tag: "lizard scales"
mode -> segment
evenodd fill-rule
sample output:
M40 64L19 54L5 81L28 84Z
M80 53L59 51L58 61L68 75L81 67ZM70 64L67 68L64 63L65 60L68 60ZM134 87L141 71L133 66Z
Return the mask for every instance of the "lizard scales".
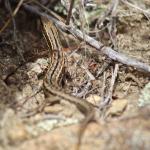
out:
M50 64L43 83L44 87L44 91L49 95L57 96L58 97L63 100L65 100L76 105L81 112L85 115L85 118L83 120L82 127L79 133L79 139L78 146L79 144L81 139L81 135L82 135L88 122L89 122L94 119L94 110L92 105L88 102L70 95L61 89L61 82L63 77L65 64L66 62L66 57L63 51L62 50L62 46L59 37L57 29L53 23L51 21L44 17L41 17L42 26L43 34L47 43L50 53Z

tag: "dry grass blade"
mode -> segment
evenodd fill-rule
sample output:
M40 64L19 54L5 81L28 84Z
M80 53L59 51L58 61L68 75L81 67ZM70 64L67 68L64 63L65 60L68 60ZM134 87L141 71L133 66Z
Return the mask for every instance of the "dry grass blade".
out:
M5 30L11 21L14 16L16 15L20 8L23 3L24 0L20 0L18 4L12 14L12 18L9 18L4 25L0 30L0 34Z

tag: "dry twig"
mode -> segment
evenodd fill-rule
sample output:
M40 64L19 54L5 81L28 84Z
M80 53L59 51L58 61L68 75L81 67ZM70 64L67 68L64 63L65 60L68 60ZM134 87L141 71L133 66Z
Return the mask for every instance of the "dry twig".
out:
M145 10L136 5L135 5L131 3L126 0L121 0L121 1L130 7L132 7L142 12L147 18L148 19L150 20L150 12L147 10Z
M14 18L15 16L23 3L24 0L20 0L18 4L12 14L11 18L9 18L5 24L0 30L0 34L1 33L6 29L9 24L12 18L13 20L13 16Z
M36 14L34 15L42 16L46 17L52 21L61 29L65 31L68 31L77 37L82 40L84 40L84 36L85 38L86 43L93 47L100 52L106 55L111 59L119 62L126 65L131 66L140 71L144 71L145 72L149 75L150 75L150 66L135 59L127 56L125 54L119 53L114 50L110 47L107 47L105 46L101 43L97 41L91 37L85 34L85 35L79 30L74 27L75 26L69 26L71 27L66 26L63 22L59 21L52 17L47 15L47 14L41 12L37 9L31 6L24 4L23 3L24 8L32 13Z
M112 72L112 76L110 86L107 97L103 99L105 100L103 101L102 102L100 105L100 109L104 108L107 104L111 103L112 99L112 95L114 87L114 86L116 79L119 67L118 63L117 65L116 63L115 68L113 73L113 69ZM106 86L104 85L103 85L104 87Z
M74 0L71 0L70 5L70 6L67 18L66 23L66 25L69 25L72 13L72 11L74 4Z

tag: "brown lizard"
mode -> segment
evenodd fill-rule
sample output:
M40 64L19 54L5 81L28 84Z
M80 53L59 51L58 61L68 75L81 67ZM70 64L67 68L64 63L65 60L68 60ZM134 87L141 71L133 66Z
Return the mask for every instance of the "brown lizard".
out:
M61 42L60 42L58 33L57 29L53 23L51 21L44 17L42 17L41 20L42 24L42 28L45 39L49 48L50 54L50 64L44 80L44 90L46 95L49 96L56 96L63 100L68 101L71 103L75 104L80 111L86 116L81 124L81 127L79 133L79 138L77 146L77 150L78 149L81 142L81 138L86 127L88 123L94 119L95 114L93 106L88 102L70 95L61 89L61 83L64 73L65 66L66 61L66 57L63 51L62 50Z

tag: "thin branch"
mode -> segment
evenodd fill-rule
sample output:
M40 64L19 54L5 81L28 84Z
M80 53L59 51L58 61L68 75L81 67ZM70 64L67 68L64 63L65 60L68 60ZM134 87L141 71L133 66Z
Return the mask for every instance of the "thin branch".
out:
M110 47L108 47L104 46L101 42L99 42L91 37L85 34L85 35L79 30L77 29L73 26L68 27L62 22L52 17L47 15L47 14L40 12L38 9L28 5L24 4L23 3L24 8L29 11L33 13L38 16L42 16L46 17L52 21L53 21L56 26L65 31L69 31L71 34L75 35L78 39L83 40L84 40L84 36L87 44L93 47L98 51L106 55L111 59L115 61L117 61L121 63L126 65L131 66L140 71L146 72L149 76L150 74L150 66L135 59L125 55L126 54L124 54L117 52Z
M140 11L148 18L149 18L150 14L150 12L147 10L145 10L139 7L138 6L131 3L126 0L120 0L127 5L136 9Z
M67 16L66 25L69 25L72 13L72 11L74 4L75 0L71 0L69 11Z
M19 9L23 3L24 0L20 0L18 4L12 14L11 18L8 19L4 26L0 29L0 33L2 33L4 31L11 21L14 16L15 18L15 16L17 13Z
M117 63L115 66L114 73L112 69L112 76L110 86L107 97L103 99L105 100L100 103L100 107L99 108L101 109L105 107L106 105L110 104L112 100L112 96L114 88L115 80L116 82L117 74L119 69L119 65ZM105 85L102 86L105 87Z

